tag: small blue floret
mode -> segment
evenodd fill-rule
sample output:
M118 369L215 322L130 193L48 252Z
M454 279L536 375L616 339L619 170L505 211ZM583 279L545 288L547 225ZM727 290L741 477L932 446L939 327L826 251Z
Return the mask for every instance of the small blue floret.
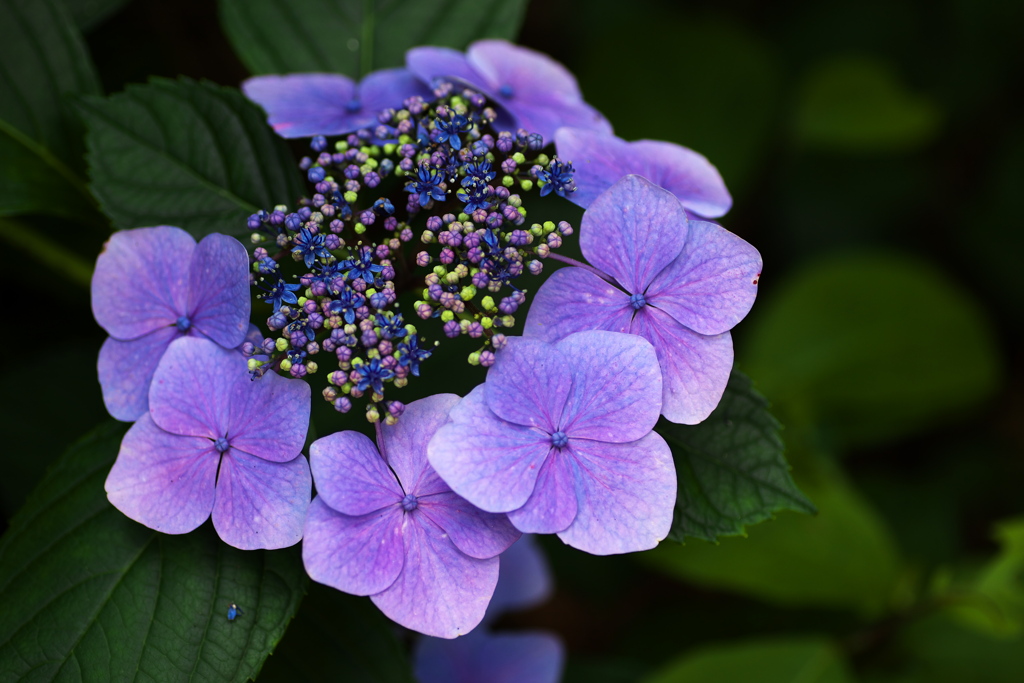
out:
M191 326L191 322L187 316L181 316L176 320L175 325L179 331L184 332L188 331Z
M406 512L410 512L414 510L418 507L418 500L416 495L409 493L404 496L401 502L401 506Z
M631 295L629 299L630 304L634 310L638 310L646 305L646 301L644 295L641 293L637 293Z
M564 431L557 431L551 435L551 442L554 447L560 449L565 447L568 442L568 438Z

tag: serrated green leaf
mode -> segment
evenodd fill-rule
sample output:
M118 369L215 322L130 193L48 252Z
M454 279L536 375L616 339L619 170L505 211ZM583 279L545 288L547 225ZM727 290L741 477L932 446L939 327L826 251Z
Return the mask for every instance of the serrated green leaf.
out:
M853 678L834 645L823 638L800 638L795 637L757 640L706 647L684 655L644 681L645 683L852 683Z
M417 45L437 45L462 49L475 40L483 38L515 39L528 0L294 0L286 3L273 0L219 0L219 7L222 25L237 54L254 74L301 72L332 72L357 77L378 69L404 65L404 52Z
M84 32L99 24L115 13L131 0L63 0L77 26Z
M368 598L349 595L313 582L296 619L260 674L259 683L318 683L322 681L343 681L347 683L413 683L411 668L403 648L396 637L396 626L376 608Z
M298 608L306 583L298 550L244 552L224 545L208 525L183 537L160 534L127 519L106 500L103 485L127 425L107 423L76 444L56 463L15 518L0 543L0 671L0 680L135 681L243 681L255 676ZM226 611L232 601L246 612L234 621L227 621Z
M82 39L63 5L51 0L4 0L0 5L0 25L4 30L4 40L0 42L0 216L28 212L50 213L70 217L94 211L88 191L75 169L81 165L81 130L67 102L69 95L99 93L98 82Z
M837 450L876 444L902 437L975 408L995 391L1000 377L1000 353L990 323L977 303L938 269L915 258L883 253L854 253L820 259L765 296L753 313L737 358L773 402L777 413L788 426L811 425Z
M125 91L107 98L83 98L79 108L89 129L86 137L92 189L105 212L119 229L165 224L178 226L198 237L214 232L237 235L246 232L246 216L260 209L268 209L277 204L294 204L304 190L300 175L285 143L266 125L263 113L236 90L187 79L171 80L155 78L145 85L129 86Z
M767 401L753 389L750 379L734 370L720 404L706 421L694 426L680 425L662 421L656 429L668 442L672 450L678 477L678 493L672 529L668 537L682 543L686 537L715 541L718 536L743 535L746 525L756 524L772 517L774 513L783 509L813 514L817 510L795 485L783 454L784 446L779 435L780 425L768 410Z

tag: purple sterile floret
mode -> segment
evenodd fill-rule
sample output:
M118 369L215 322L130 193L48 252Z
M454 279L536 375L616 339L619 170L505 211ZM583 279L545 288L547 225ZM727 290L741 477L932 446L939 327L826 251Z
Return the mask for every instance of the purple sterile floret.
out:
M171 534L190 533L212 515L214 527L225 542L240 549L271 549L292 546L301 539L303 522L310 500L312 482L308 463L301 453L309 421L310 389L305 382L291 381L270 372L258 382L252 382L242 354L223 348L206 339L185 337L171 343L154 373L149 399L150 409L131 428L122 441L119 455L104 485L110 502L127 516L155 530Z
M668 534L677 487L674 466L667 443L653 430L661 408L662 378L654 348L639 336L602 331L589 331L571 335L555 343L523 338L510 339L484 381L451 411L450 423L440 428L428 446L429 461L453 490L484 510L508 513L510 521L524 533L557 533L565 543L594 554L614 554L649 549Z
M576 191L566 197L583 208L589 207L599 195L627 174L639 175L674 194L688 211L699 216L717 218L728 212L732 204L732 199L718 170L701 154L671 142L648 140L626 141L611 134L574 128L563 128L556 131L554 139L558 155L573 162Z
M96 320L110 336L103 345L99 355L98 370L104 401L110 414L119 420L134 421L147 411L150 380L169 343L182 336L205 337L226 348L236 348L244 339L248 328L250 309L248 259L245 247L233 238L218 234L207 235L198 245L188 233L176 227L161 226L117 232L113 234L98 258L92 281L92 308Z
M369 438L355 431L339 432L315 441L311 447L311 465L319 495L311 504L305 527L303 561L312 579L355 595L368 595L389 618L404 626L437 637L452 638L469 632L481 621L498 579L498 556L520 536L504 516L479 510L454 493L437 475L426 459L426 445L459 397L443 393L408 404L397 425L382 427L380 453Z
M454 79L478 90L505 109L512 117L499 117L494 126L500 130L514 130L519 127L541 135L548 142L559 127L570 126L585 129L611 132L611 126L603 116L584 101L575 78L564 66L544 54L502 40L490 39L478 41L470 45L465 54L449 48L435 47L415 47L406 53L406 64L411 71L427 82L442 78Z
M579 241L586 260L616 281L614 285L585 268L564 268L553 273L536 294L526 321L524 335L553 341L585 329L611 330L641 335L656 347L664 379L661 413L674 423L695 424L705 419L720 402L734 361L730 330L751 310L763 261L752 245L714 223L688 220L681 204L671 193L636 175L628 175L598 197L583 216Z
M430 98L430 90L405 68L379 70L369 74L357 83L344 75L317 73L257 76L244 81L241 87L247 97L261 106L268 114L268 122L281 137L288 138L312 137L318 135L343 135L365 127L376 127L378 114L385 109L401 107L404 100L415 95Z

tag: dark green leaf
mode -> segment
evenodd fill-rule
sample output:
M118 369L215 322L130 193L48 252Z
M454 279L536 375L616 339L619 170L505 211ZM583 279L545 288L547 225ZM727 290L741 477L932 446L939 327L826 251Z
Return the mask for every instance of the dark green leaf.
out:
M404 651L396 637L398 628L377 609L368 598L349 595L313 582L296 619L272 657L267 661L259 678L259 683L318 683L322 681L343 681L347 683L412 683L411 669Z
M357 77L378 69L404 65L404 52L417 45L438 45L462 49L475 40L483 38L515 38L522 20L527 0L294 0L286 3L273 0L219 0L221 23L236 52L254 74L301 72L335 72Z
M183 680L242 681L255 676L298 608L306 581L297 549L271 552L244 552L221 543L209 525L184 536L165 536L134 523L110 505L104 494L103 483L118 449L126 425L107 423L70 449L54 466L13 521L0 544L0 680L178 681ZM227 621L226 611L232 601L246 612L234 621Z
M813 514L817 511L793 482L783 453L784 447L778 433L780 426L768 410L766 400L753 389L750 379L734 370L720 404L708 419L696 426L678 425L662 421L657 430L668 442L672 449L678 476L678 492L673 526L669 538L681 542L688 536L714 542L718 536L743 535L746 526L771 518L775 512L785 509Z
M81 160L80 129L67 103L67 95L99 93L98 82L80 35L62 4L48 0L6 0L0 4L0 23L5 33L0 45L0 215L28 212L40 212L71 216L90 211L91 199L84 183L75 171Z
M734 682L781 683L850 683L854 680L834 645L822 638L797 638L793 637L751 641L706 647L685 655L644 681L644 683L715 683Z
M163 224L176 225L198 237L213 232L236 235L246 231L246 215L279 204L294 204L303 191L302 181L285 143L266 124L262 112L235 90L186 79L177 80L154 79L147 85L129 86L125 92L106 98L85 98L79 107L88 126L87 143L92 189L107 214L120 229Z
M773 401L776 412L786 425L812 424L838 448L871 445L905 435L972 410L995 391L1000 375L999 349L985 312L943 272L917 259L887 254L859 253L818 260L773 291L762 291L764 299L756 306L737 356L745 369Z
M78 27L83 31L87 31L102 22L126 4L131 0L63 0Z

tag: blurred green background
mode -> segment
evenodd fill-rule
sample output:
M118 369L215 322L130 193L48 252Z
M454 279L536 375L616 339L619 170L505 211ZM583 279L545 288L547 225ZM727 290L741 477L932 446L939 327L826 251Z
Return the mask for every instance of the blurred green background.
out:
M557 630L569 648L566 683L786 681L1024 681L1024 290L1017 271L1024 244L1017 204L1024 186L1024 3L990 0L816 2L536 0L529 8L520 42L558 58L576 74L587 99L607 115L620 137L670 139L705 154L720 170L734 197L734 209L720 222L759 248L765 263L758 303L734 333L738 365L773 404L799 485L821 510L816 518L787 513L716 545L695 541L632 557L588 557L545 538L559 590L550 603L501 624ZM103 334L89 316L88 290L72 278L51 274L10 244L5 291L32 296L16 334L36 329L37 301L60 310L61 326L14 351L0 378L0 426L10 437L0 495L4 525L55 456L104 417L93 365ZM106 93L154 75L185 75L235 86L248 75L219 28L215 3L196 0L133 0L91 27L86 37ZM64 230L68 248L92 261L106 235L33 217L0 220L0 236L20 225Z

